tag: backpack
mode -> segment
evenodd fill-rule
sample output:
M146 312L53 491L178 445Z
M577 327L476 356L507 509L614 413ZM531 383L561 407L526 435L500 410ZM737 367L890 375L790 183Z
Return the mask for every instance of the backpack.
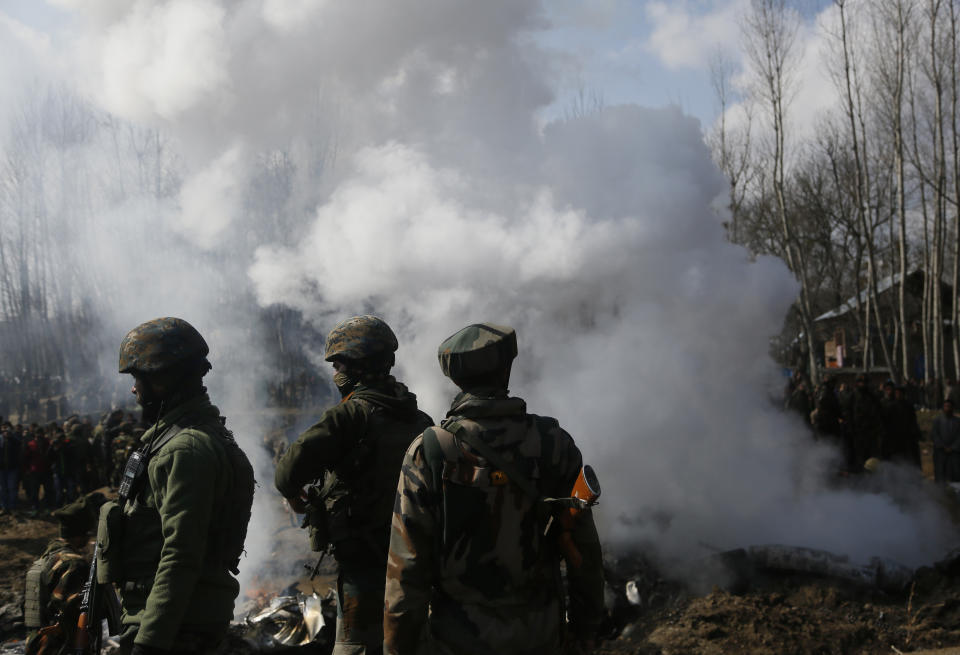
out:
M554 419L525 415L526 438L511 457L495 449L483 439L484 428L478 423L462 417L452 417L424 433L423 452L436 489L442 492L438 550L443 578L460 578L463 584L490 596L521 597L559 596L559 557L555 539L546 534L554 508L552 501L541 490L554 488L553 473L544 463L551 461L553 442L543 436L557 423ZM483 460L479 460L464 451L461 444L469 445Z

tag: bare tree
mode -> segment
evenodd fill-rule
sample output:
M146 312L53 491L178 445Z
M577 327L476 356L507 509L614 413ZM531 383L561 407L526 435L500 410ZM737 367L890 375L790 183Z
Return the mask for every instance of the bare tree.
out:
M956 0L949 0L949 29L950 55L948 67L949 72L951 109L950 114L950 129L952 137L953 189L954 196L953 211L953 222L952 255L953 259L952 288L951 325L954 371L960 374L960 329L958 329L960 316L960 137L958 133L960 94L958 87L958 58L960 54L958 47L958 4Z
M786 203L786 112L792 88L792 68L796 63L798 54L795 49L798 26L798 16L786 7L785 0L751 0L750 9L745 18L743 32L746 53L758 78L758 92L765 102L773 133L773 142L770 157L773 171L771 182L775 203L774 208L781 228L787 264L799 279L801 288L799 309L808 359L809 372L812 378L817 378L817 370L810 289L805 251L797 237Z
M907 237L905 148L904 137L904 101L909 52L907 48L915 45L911 36L914 4L912 0L877 0L872 22L874 46L873 66L875 94L881 98L881 102L877 103L885 120L881 120L881 127L889 130L893 139L891 150L894 182L893 186L893 205L895 216L898 258L896 267L898 274L897 294L898 336L900 347L900 370L906 377L910 370L910 344L906 297L906 283L908 268L909 247ZM894 224L891 220L891 231Z
M739 231L741 209L745 199L748 187L755 173L751 165L752 147L752 102L744 101L739 106L743 115L734 127L729 124L727 115L732 96L731 81L734 70L733 60L726 52L718 50L710 61L710 78L719 110L719 119L707 137L715 161L725 176L729 184L729 207L731 218L728 226L729 238L735 243L741 243Z
M860 82L850 34L847 0L833 0L840 18L840 31L836 38L840 41L843 68L840 80L846 118L849 125L849 139L852 150L855 179L853 190L857 215L866 247L869 297L868 308L872 309L879 333L879 341L886 366L894 371L883 331L884 327L880 312L877 279L878 260L868 204L870 200L870 175L865 123ZM865 323L869 324L869 317L865 317ZM869 332L864 336L869 340ZM864 361L865 368L868 362Z

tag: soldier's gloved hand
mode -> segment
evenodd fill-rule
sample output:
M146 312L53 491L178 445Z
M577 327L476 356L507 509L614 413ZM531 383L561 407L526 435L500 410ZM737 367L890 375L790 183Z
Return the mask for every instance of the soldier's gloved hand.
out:
M160 649L139 644L135 644L133 649L130 655L170 655L170 651Z

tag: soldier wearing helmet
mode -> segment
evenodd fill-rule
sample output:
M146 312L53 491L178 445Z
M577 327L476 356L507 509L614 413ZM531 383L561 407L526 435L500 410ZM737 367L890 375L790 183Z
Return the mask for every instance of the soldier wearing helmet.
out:
M428 428L407 450L398 483L388 559L384 615L384 654L405 655L423 651L452 654L487 653L545 655L563 651L564 645L589 648L599 630L604 613L601 550L591 512L585 509L562 535L573 542L579 559L566 555L569 604L560 583L560 553L551 510L557 499L569 497L582 469L582 455L568 433L552 418L528 414L524 400L507 395L511 366L517 352L516 332L511 328L484 322L468 326L441 343L438 354L442 371L461 389L441 426Z
M59 524L59 536L48 543L42 555L28 570L25 582L24 623L30 631L24 649L25 654L66 653L72 644L80 611L83 588L89 576L89 556L86 552L91 529L96 526L96 515L105 499L102 494L94 492L60 508L52 514Z
M202 379L211 369L208 344L194 327L182 319L169 317L147 321L127 333L120 346L119 371L134 376L133 392L150 427L122 470L118 501L105 504L100 513L98 579L115 584L121 596L123 629L119 637L120 652L141 655L157 653L214 653L225 637L239 587L236 577L252 503L254 479L251 465L208 396Z
M368 315L349 318L336 326L326 340L325 358L335 369L334 381L342 396L340 403L326 410L315 424L299 436L278 462L274 484L295 511L306 512L312 550L324 552L331 549L339 567L337 586L338 616L334 654L380 653L383 640L383 605L386 556L398 473L406 449L415 436L433 423L431 418L418 409L415 395L389 374L399 344L392 330L382 319Z

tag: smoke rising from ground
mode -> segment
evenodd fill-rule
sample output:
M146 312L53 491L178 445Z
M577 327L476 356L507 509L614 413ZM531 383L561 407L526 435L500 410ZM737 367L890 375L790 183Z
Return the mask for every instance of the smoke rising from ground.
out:
M73 237L86 258L82 274L109 282L110 296L102 299L111 349L129 327L154 316L180 315L194 323L212 344L214 401L241 417L256 397L256 381L270 372L248 304L292 306L324 333L345 316L372 311L384 317L399 335L398 371L435 419L441 419L455 388L441 376L434 353L440 341L469 322L490 321L514 325L521 341L512 386L534 412L555 415L574 436L601 478L605 493L597 517L610 544L651 543L670 555L700 555L703 543L720 548L769 541L826 548L861 558L882 554L915 565L943 554L954 535L941 511L929 503L906 512L886 496L826 490L818 476L833 453L811 443L798 424L769 405L767 397L778 371L767 355L769 336L776 333L798 288L782 262L764 257L752 262L745 251L727 243L713 204L725 190L694 120L675 110L620 106L565 121L543 122L558 70L536 45L536 30L548 29L537 1L434 3L412 0L371 3L141 1L130 4L84 3L77 30L59 52L73 63L82 94L94 99L107 115L156 129L171 139L162 161L179 176L164 193L132 193L116 189L116 180L134 172L114 160L107 140L85 142L90 187L106 187ZM260 424L231 421L250 452L258 450ZM264 520L251 526L253 563L269 543ZM261 492L255 518L270 511ZM262 465L261 484L273 483Z

